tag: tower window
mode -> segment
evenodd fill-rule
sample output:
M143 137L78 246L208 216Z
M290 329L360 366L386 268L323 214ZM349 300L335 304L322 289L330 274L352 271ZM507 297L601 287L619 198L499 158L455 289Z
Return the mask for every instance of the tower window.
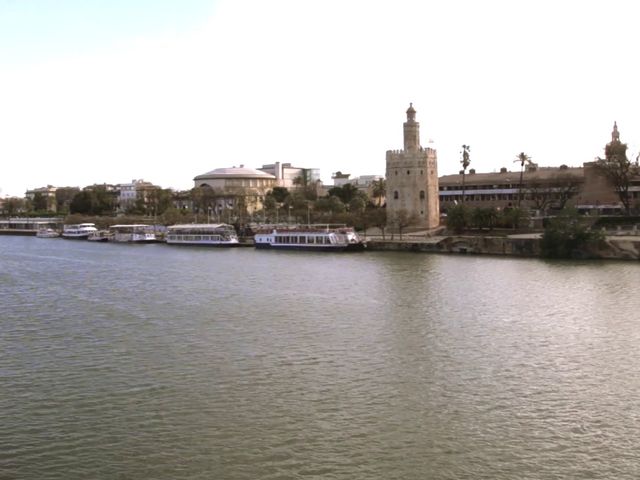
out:
M410 175L410 171L408 169L407 171L407 175Z
M394 199L398 199L399 197L398 191L394 191L393 197Z
M421 200L424 200L425 198L425 191L423 190L421 190L419 195Z
M398 175L398 171L395 171L395 175L397 176Z

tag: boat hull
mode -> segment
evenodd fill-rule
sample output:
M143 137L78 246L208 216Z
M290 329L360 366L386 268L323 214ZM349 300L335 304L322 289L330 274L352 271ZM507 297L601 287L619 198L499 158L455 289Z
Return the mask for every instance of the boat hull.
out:
M77 235L73 234L66 234L62 233L61 238L62 238L70 240L87 240L90 234Z
M191 242L187 241L177 241L167 240L165 244L175 246L198 247L223 248L233 248L241 245L237 242L199 242L195 241Z
M256 243L255 245L256 249L273 250L286 250L307 251L311 251L318 252L316 251L333 252L349 252L364 251L366 247L365 243L342 245L306 245L284 244Z

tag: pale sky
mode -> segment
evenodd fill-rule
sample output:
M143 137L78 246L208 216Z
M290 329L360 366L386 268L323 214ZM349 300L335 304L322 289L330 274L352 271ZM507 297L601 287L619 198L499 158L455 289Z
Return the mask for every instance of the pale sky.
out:
M355 175L385 174L385 151L403 147L402 127L410 101L414 104L421 127L421 145L437 147L439 176L459 171L462 143L471 145L471 167L481 172L520 168L512 162L522 150L541 166L578 166L602 154L615 121L634 158L640 149L639 8L637 1L345 0L0 0L0 195L24 195L25 190L50 184L59 187L147 180L165 188L186 189L193 187L193 177L217 168L243 165L254 168L277 161L319 170L326 184L337 170Z

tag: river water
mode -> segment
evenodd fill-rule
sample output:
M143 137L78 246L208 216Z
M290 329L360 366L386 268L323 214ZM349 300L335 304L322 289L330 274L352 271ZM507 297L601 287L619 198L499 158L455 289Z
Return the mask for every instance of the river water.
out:
M0 479L314 479L640 479L640 263L556 262L526 259L377 252L337 254L173 247L165 245L125 245L0 236Z

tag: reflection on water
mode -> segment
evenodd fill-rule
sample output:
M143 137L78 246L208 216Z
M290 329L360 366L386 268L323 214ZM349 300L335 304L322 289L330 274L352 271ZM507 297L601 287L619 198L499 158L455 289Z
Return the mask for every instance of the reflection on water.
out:
M174 248L163 245L130 246L0 236L0 353L0 478L223 478L227 479L342 478L536 478L639 478L640 460L636 447L640 432L638 299L635 290L640 271L637 263L569 263L483 257L382 253L342 254Z

